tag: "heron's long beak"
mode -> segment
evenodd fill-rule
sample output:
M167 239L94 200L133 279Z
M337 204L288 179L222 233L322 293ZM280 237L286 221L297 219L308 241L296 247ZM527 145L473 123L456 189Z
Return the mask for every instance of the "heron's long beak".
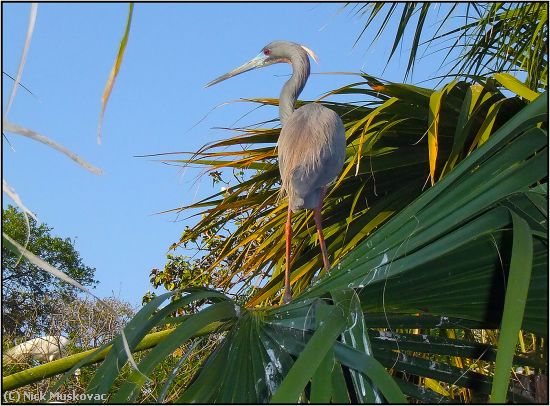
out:
M263 55L264 54L260 54L254 58L241 66L213 80L205 85L205 87L209 87L232 77L251 70L257 68L265 66L269 64L266 60L267 60L267 56Z

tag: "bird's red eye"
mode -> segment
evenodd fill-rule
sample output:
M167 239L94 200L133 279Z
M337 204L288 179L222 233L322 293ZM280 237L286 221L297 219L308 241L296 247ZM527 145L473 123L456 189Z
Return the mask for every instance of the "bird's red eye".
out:
M270 50L266 48L266 49L263 50L264 55L270 55L271 51Z

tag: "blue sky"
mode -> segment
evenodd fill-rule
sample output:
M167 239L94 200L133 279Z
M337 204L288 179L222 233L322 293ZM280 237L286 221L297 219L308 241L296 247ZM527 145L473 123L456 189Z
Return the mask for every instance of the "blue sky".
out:
M290 69L283 64L247 73L207 89L204 84L254 57L264 45L275 39L285 39L304 44L320 56L320 65L312 65L312 72L363 71L389 80L402 81L408 55L408 48L382 73L393 39L393 30L388 31L370 50L368 38L352 47L364 23L339 4L246 3L228 4L136 4L126 54L105 114L102 145L96 144L96 132L103 89L113 63L124 28L128 8L126 4L105 3L97 4L46 3L39 5L36 24L22 81L37 97L19 89L8 117L10 121L43 134L67 147L104 171L102 176L93 175L52 149L17 135L7 135L15 151L3 141L2 164L4 177L16 190L28 207L59 236L76 238L76 246L86 264L96 268L96 278L101 282L95 291L98 296L114 295L137 305L150 286L149 273L152 268L164 266L168 246L178 240L185 226L193 221L177 222L174 214L154 215L160 211L182 206L219 190L207 176L196 182L199 171L179 169L134 156L153 153L196 150L204 144L231 134L212 128L232 125L253 107L242 103L233 103L216 109L203 119L216 106L238 98L277 97ZM26 33L30 4L11 3L3 5L3 70L15 77ZM312 75L300 98L313 100L327 91L352 82L352 76ZM422 60L417 66L412 83L434 76L440 55ZM249 124L276 117L277 108L262 108L245 117L238 124ZM3 76L3 109L11 88L11 80Z

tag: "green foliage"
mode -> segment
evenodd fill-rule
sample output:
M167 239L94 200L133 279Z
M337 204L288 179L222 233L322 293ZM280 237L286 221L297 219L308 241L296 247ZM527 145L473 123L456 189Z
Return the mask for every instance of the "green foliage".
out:
M200 264L200 260L191 258L187 256L176 256L168 254L167 257L168 261L163 270L153 269L150 275L150 281L155 289L162 285L167 290L172 291L180 287L197 287L202 286L209 287L212 283L213 275L209 274L203 273Z
M379 29L373 39L373 44L387 28L392 16L400 16L392 49L388 61L393 57L398 46L404 44L408 27L414 29L405 77L413 71L419 52L437 52L441 55L447 55L441 61L441 68L455 49L459 51L445 75L486 75L496 72L523 72L526 76L526 83L531 90L547 89L548 63L548 4L544 2L505 2L485 3L475 2L466 4L456 3L405 2L403 3L375 3L354 5L353 10L359 16L366 19L365 26L359 36L357 42L371 27ZM438 27L434 35L423 41L422 36L425 30L425 22L428 16L444 15L437 23ZM462 24L455 21L463 19Z
M190 158L165 161L209 167L213 183L223 182L224 168L248 172L236 185L180 210L197 209L201 218L172 248L193 243L206 252L196 259L171 256L165 269L152 273L152 283L173 291L160 296L149 295L148 303L123 329L131 351L148 350L137 357L137 370L130 367L121 336L93 353L2 380L9 388L66 370L65 379L78 367L105 359L88 385L88 393L108 394L111 402L163 400L204 403L327 402L373 403L377 401L439 403L462 401L533 401L510 385L510 368L522 367L547 376L548 241L547 200L548 161L547 94L538 92L546 86L547 58L546 35L545 5L499 3L484 5L472 4L478 19L440 37L457 36L455 46L464 40L464 56L455 67L473 81L452 81L437 89L393 83L361 73L359 81L328 93L358 97L358 103L321 102L341 115L346 127L347 157L343 172L330 192L323 211L327 243L334 267L323 273L311 216L307 211L297 213L292 279L294 300L286 305L268 307L278 301L282 283L286 202L280 200L275 146L279 129L242 129L239 135L204 147ZM413 68L430 4L379 4L357 6L368 15L367 27L385 7L389 6L377 36L382 33L392 14L403 8L392 53L403 39L406 27L418 16L408 71ZM190 288L204 283L224 289L247 290L254 295L245 306L212 289ZM205 353L191 359L198 336L209 335L209 355L192 380L187 379ZM527 86L504 72L516 69L527 71ZM255 99L253 103L277 105L277 99ZM168 377L160 392L155 386L159 375ZM531 336L530 353L525 350L524 337ZM182 375L178 371L183 362L189 369ZM452 4L446 21L458 7ZM498 73L479 77L494 68ZM191 308L182 316L177 311Z
M288 305L266 310L239 310L238 318L223 344L214 352L195 380L179 400L186 402L226 402L305 401L318 396L326 400L327 394L317 393L315 379L327 379L317 367L321 365L337 371L342 368L362 373L361 378L369 378L372 397L376 393L388 400L397 400L402 390L409 397L426 402L451 400L417 384L410 376L434 379L445 384L448 392L457 386L472 389L479 397L495 391L506 398L509 388L492 385L491 376L475 371L477 364L495 362L495 348L465 339L450 339L440 335L441 329L493 328L501 324L501 334L508 334L508 321L520 318L524 328L545 336L548 324L542 318L547 304L546 211L546 184L532 188L546 179L547 158L547 135L537 124L546 120L546 94L505 123L483 144L446 176L369 237L347 256L328 274ZM518 257L532 258L533 268L527 291L521 293L508 278ZM522 238L522 231L512 224L514 215L523 218L532 236L532 249L510 244L511 239ZM424 334L399 333L394 318L407 316ZM400 389L384 381L388 375L381 368L379 377L375 375L374 359L396 372L393 378ZM354 386L332 387L329 395L345 392L350 400L358 399L358 384ZM515 315L502 314L510 300L526 302L525 311ZM547 369L541 358L515 358L508 365L535 365ZM459 355L474 362L467 369L450 364L447 357ZM357 310L384 312L373 325ZM238 371L228 371L220 366L239 364ZM336 342L339 332L355 335ZM335 304L323 303L328 295L332 296ZM344 315L349 319L338 322L338 315ZM351 287L355 292L342 297ZM500 370L497 354L496 372ZM316 354L314 363L309 354ZM366 357L371 352L375 359Z
M534 346L535 353L521 355L516 347L520 319L522 328L547 340L547 202L547 130L547 97L543 94L501 125L486 142L470 154L444 177L365 239L335 267L287 305L264 308L242 308L222 294L211 290L191 289L166 306L160 307L174 292L156 297L141 310L124 329L131 349L138 349L148 338L147 333L173 320L173 310L207 298L211 302L196 313L182 318L177 326L160 334L155 348L140 360L137 370L130 372L120 385L116 384L118 368L128 362L120 338L116 339L88 388L89 393L110 393L114 402L135 401L147 387L147 377L177 349L194 337L214 332L221 341L195 377L180 395L178 402L223 402L258 403L272 401L369 401L380 399L392 402L415 401L438 403L456 400L457 391L468 390L462 398L484 400L492 393L495 399L514 399L523 403L530 399L513 391L501 377L511 367L526 366L540 373L548 372L544 346ZM497 347L477 338L480 329L487 334L499 327L502 340ZM514 305L519 302L526 304L523 309Z
M472 84L465 82L452 82L437 91L420 87L388 82L362 73L359 81L329 93L369 100L368 105L322 102L339 113L346 127L347 157L343 172L329 192L323 208L323 223L328 250L333 263L337 263L377 228L420 195L430 174L434 182L443 178L461 161L489 139L507 119L527 104L519 97L505 97L497 81L488 79ZM247 170L249 176L243 181L196 203L177 210L198 209L202 219L183 234L179 244L185 245L207 232L221 236L220 244L204 254L203 272L215 272L216 267L223 263L229 276L216 286L226 290L238 284L241 290L260 285L262 289L253 293L252 304L275 302L282 291L282 276L284 252L284 224L286 220L286 201L279 201L279 175L275 159L275 145L280 129L245 129L240 135L204 147L190 159L170 160L185 165L209 165L212 171L228 168ZM323 271L311 212L302 211L295 214L293 256L291 281L294 293L303 290ZM276 105L277 99L256 99L256 103Z
M221 251L226 243L228 230L205 229L202 233L196 234L187 226L182 234L183 248L194 253L193 257L181 254L177 255L169 253L167 257L167 262L162 270L155 268L150 272L150 281L153 287L157 288L161 286L170 291L199 287L207 287L212 288L227 286L227 280L231 278L234 263L239 257L238 253L229 254L220 261L210 253ZM230 185L222 177L222 172L213 170L208 173L212 180L213 186L219 184ZM244 182L244 170L233 170L233 175L238 182ZM232 217L231 221L238 225L245 223L246 215ZM152 292L147 292L143 298L143 303L147 303L156 295ZM250 296L251 290L239 296L241 301ZM185 311L193 311L202 304L189 306ZM180 244L172 244L170 250L175 252ZM179 299L180 295L176 293L171 300ZM224 217L223 212L220 217Z
M153 287L157 288L161 286L168 291L173 291L198 287L202 287L215 288L223 285L225 280L230 274L230 266L235 257L234 255L226 257L224 261L214 264L215 259L208 253L218 251L223 247L225 236L207 231L197 238L193 238L185 244L185 248L191 248L190 245L193 245L195 252L195 256L167 254L167 262L162 270L156 268L151 270L150 277L150 281ZM183 309L184 312L193 312L204 303L200 303L190 305ZM144 295L143 304L147 303L155 296L154 292L148 292ZM176 300L182 296L177 292L173 295L171 300ZM190 232L189 228L185 228L184 235ZM243 294L243 299L247 296ZM176 245L171 248L175 249Z
M3 318L2 329L3 333L13 336L35 336L46 331L52 321L51 316L57 309L59 301L67 303L76 298L78 292L74 287L42 271L25 259L18 256L3 246L2 251L2 287L3 303L2 310ZM27 228L23 213L11 205L2 210L2 221L3 231L24 246L28 233L29 238L27 249L61 270L77 281L84 285L93 286L98 282L94 280L95 269L84 264L71 239L56 237L51 234L52 229L45 224L39 224L30 217L30 231Z

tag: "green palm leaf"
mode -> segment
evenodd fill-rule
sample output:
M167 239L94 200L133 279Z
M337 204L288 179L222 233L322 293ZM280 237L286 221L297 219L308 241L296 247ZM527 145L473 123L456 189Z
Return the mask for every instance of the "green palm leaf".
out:
M548 70L548 3L520 2L470 3L462 7L456 4L434 4L427 2L405 2L398 4L369 4L354 10L357 15L366 19L365 25L356 42L367 33L368 28L376 29L377 33L373 37L373 44L382 32L390 28L389 21L396 19L395 39L388 60L391 60L398 45L405 43L405 32L409 26L414 30L405 78L412 72L420 51L437 48L439 52L444 51L446 55L441 65L442 67L453 50L457 50L458 54L451 64L446 76L457 75L476 75L502 72L523 71L527 77L525 82L531 90L547 89L546 77ZM446 14L440 21L438 29L425 41L420 40L425 29L424 23L428 14L432 15L439 14L443 7ZM449 40L453 45L440 47ZM441 33L443 26L453 27ZM465 19L461 25L455 21ZM375 18L384 16L382 20ZM474 14L470 12L473 8Z
M138 339L153 328L175 320L169 314L186 303L208 297L215 303L195 314L185 317L179 326L161 337L155 349L142 359L139 368L147 374L173 350L211 325L222 326L224 338L180 397L181 402L235 402L250 403L275 401L350 400L369 399L404 402L403 395L424 402L447 402L453 399L420 385L417 379L430 379L440 382L440 388L468 388L479 397L492 395L497 401L513 396L515 400L529 401L509 389L507 370L516 365L547 369L546 361L538 355L513 355L519 327L547 338L547 184L547 131L540 129L547 119L547 98L543 94L500 127L487 141L468 156L433 187L423 193L362 242L334 268L287 305L268 308L241 308L219 293L197 289L161 309L157 306L167 297L159 298L138 314L125 331L132 349L139 348ZM111 373L126 362L125 355L116 342L88 389L110 394L116 389ZM146 378L132 371L112 401L134 400ZM478 329L492 329L500 325L501 339L496 347L471 338ZM456 366L448 360L458 356L469 362L466 366ZM461 331L461 337L449 338L448 329ZM495 381L482 365L493 366ZM523 310L514 305L518 299L525 305ZM401 331L418 327L419 332Z
M337 106L345 124L348 147L344 171L328 194L323 211L324 224L328 250L335 264L377 228L421 194L429 173L434 181L441 179L469 154L488 140L507 118L519 111L527 103L519 99L505 97L491 79L472 85L462 82L453 82L439 91L389 82L362 73L363 81L338 89L330 94L355 95L361 94L373 100L369 106L358 109L352 104L341 104ZM197 210L202 217L194 227L184 233L178 245L184 245L207 232L219 235L224 242L219 248L206 253L205 262L211 265L205 272L213 273L222 262L229 264L229 273L214 284L227 290L238 283L244 291L254 279L261 287L250 304L270 303L280 294L282 286L282 264L279 260L284 257L284 230L286 202L278 199L280 183L275 160L275 145L279 130L247 129L238 136L206 146L190 158L165 160L183 165L210 165L208 170L243 169L248 173L243 182L191 205L173 210ZM311 212L298 212L295 217L295 233L291 282L296 292L303 290L319 273L322 268ZM253 102L275 104L276 100L261 99ZM334 109L334 104L322 102ZM230 234L223 229L232 229Z

